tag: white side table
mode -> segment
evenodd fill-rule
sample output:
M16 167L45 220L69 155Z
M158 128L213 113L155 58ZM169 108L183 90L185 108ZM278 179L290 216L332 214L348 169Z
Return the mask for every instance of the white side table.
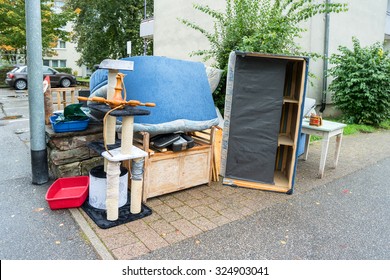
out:
M334 136L336 136L336 146L334 160L334 168L337 168L338 160L340 152L341 144L342 140L343 130L346 125L341 123L323 120L322 125L318 127L309 125L309 119L304 119L302 123L302 127L301 132L307 134L305 145L304 160L307 160L309 150L310 136L315 135L323 137L322 142L321 154L319 170L319 174L320 178L323 178L328 149L329 143L329 139Z

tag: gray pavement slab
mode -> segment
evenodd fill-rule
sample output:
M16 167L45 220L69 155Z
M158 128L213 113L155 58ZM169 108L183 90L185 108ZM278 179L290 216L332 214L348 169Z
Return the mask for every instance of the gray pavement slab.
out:
M375 164L332 182L302 194L290 196L289 200L268 207L246 219L231 223L195 237L165 248L143 255L140 259L224 259L307 260L390 260L390 225L389 221L390 211L390 157Z

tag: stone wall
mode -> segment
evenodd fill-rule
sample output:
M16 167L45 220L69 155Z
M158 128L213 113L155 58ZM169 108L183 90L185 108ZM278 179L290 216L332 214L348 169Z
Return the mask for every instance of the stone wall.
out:
M76 132L55 133L51 126L46 126L46 131L49 167L51 177L55 179L63 177L70 177L75 176L88 175L90 170L95 166L102 165L104 161L102 157L87 146L90 142L102 140L103 126L100 124L90 123L87 130Z

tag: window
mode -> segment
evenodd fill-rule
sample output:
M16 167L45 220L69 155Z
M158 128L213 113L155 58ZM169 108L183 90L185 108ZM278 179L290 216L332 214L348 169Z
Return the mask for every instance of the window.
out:
M66 47L66 42L61 40L58 40L56 48L65 49Z
M46 66L44 66L43 69L43 74L54 74L53 70L50 68Z
M51 60L51 67L55 67L53 68L60 67L66 67L67 63L67 61L65 60ZM49 64L45 64L43 65L50 66Z
M66 60L60 60L59 63L60 67L66 67Z
M50 66L50 60L43 60L43 65L46 66Z

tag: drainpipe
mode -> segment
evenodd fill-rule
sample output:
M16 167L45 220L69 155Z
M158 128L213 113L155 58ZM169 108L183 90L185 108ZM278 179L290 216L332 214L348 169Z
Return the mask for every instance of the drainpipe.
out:
M328 88L327 77L328 66L329 46L329 28L330 16L328 12L325 15L325 29L324 46L324 50L323 57L324 55L323 72L323 76L322 97L322 101L321 105L320 112L323 113L326 107L327 92ZM326 0L326 4L329 5L331 2L331 0Z
M41 0L30 0L25 2L26 22L27 63L28 67L28 85L29 107L30 131L30 145L31 155L32 177L32 184L43 184L48 182L48 169L47 154L45 134L45 123L44 100L43 87L42 54L41 15Z
M144 0L144 20L146 20L147 14L147 0ZM146 56L147 52L147 45L146 38L143 39L144 43L143 41L144 45L144 54L142 55Z

